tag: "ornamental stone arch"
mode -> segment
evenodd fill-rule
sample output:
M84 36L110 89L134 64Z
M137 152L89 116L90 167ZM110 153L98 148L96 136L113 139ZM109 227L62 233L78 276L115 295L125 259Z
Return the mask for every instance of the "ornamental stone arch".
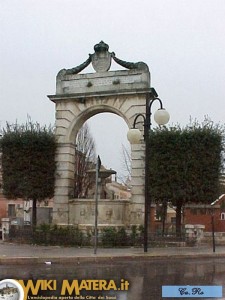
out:
M150 73L147 65L143 62L133 63L128 62L118 59L115 54L108 51L109 47L103 41L94 46L95 53L89 56L85 62L75 68L60 70L56 78L56 94L47 96L55 103L56 116L56 120L55 124L56 128L57 146L56 161L57 165L53 213L53 222L59 224L94 224L92 218L91 213L93 202L83 200L73 199L74 172L75 158L75 144L76 136L83 123L93 116L97 114L105 112L113 113L124 119L129 128L131 129L136 113L145 113L146 94L150 89ZM144 216L144 202L145 198L144 191L144 157L145 145L143 141L141 144L132 145L131 151L132 165L131 179L132 189L132 196L130 201L114 201L113 203L105 201L101 203L99 222L103 224L107 223L127 226L133 224L143 224ZM114 212L115 218L107 221L104 216L106 206L110 206ZM112 60L126 69L123 70L109 71ZM83 74L79 73L91 63L96 72ZM82 220L80 210L82 206L86 212L90 212Z

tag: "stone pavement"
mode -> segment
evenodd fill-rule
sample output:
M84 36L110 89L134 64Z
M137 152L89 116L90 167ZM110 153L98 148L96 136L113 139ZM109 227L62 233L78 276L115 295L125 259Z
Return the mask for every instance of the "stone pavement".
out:
M211 257L209 258L218 257L225 257L225 246L216 246L216 250L214 254L211 245L191 247L180 247L148 248L148 252L144 253L143 248L128 247L126 248L98 248L96 254L94 254L94 248L65 247L55 246L44 246L10 243L0 241L0 264L20 264L33 263L31 264L40 263L68 263L73 262L77 263L94 262L104 262L124 260L144 260L161 258L188 258Z

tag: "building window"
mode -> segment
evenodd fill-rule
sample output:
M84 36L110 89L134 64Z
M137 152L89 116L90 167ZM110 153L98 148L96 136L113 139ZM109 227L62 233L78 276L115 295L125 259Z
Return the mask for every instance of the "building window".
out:
M221 220L225 220L225 212L222 212L221 215Z
M15 217L16 215L16 213L15 204L8 204L8 217Z

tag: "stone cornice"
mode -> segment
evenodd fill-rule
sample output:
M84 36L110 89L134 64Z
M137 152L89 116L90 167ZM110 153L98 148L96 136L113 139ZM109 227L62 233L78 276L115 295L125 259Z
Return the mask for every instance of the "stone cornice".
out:
M122 96L121 95L127 96L128 95L141 95L145 96L147 92L148 93L151 92L151 89L147 88L149 89L141 89L133 90L135 89L125 90L121 90L117 91L113 90L113 91L96 92L83 93L63 94L50 95L46 96L53 102L56 103L57 101L66 100L70 100L80 102L85 102L86 97L87 98L100 97L113 96L118 95Z

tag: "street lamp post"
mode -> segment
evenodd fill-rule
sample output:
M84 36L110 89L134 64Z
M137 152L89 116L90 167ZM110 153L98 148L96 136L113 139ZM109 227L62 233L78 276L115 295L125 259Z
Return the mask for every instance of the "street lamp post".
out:
M154 119L158 125L164 125L168 122L170 117L168 112L164 108L161 99L159 99L157 94L154 88L150 88L146 95L146 107L145 115L140 113L136 115L133 124L133 128L128 131L127 136L128 139L131 144L138 144L140 141L142 135L139 129L136 128L137 120L141 117L143 120L144 131L145 153L145 203L144 226L144 252L147 252L148 248L148 223L149 215L151 207L151 199L149 191L149 171L148 164L150 155L149 150L149 132L151 128L151 121L152 111L151 111L153 103L157 101L159 102L160 108L156 111L154 115Z
M211 206L211 220L212 236L212 240L213 250L214 254L216 250L215 241L215 224L214 217L215 213L213 205L215 203L212 203Z

